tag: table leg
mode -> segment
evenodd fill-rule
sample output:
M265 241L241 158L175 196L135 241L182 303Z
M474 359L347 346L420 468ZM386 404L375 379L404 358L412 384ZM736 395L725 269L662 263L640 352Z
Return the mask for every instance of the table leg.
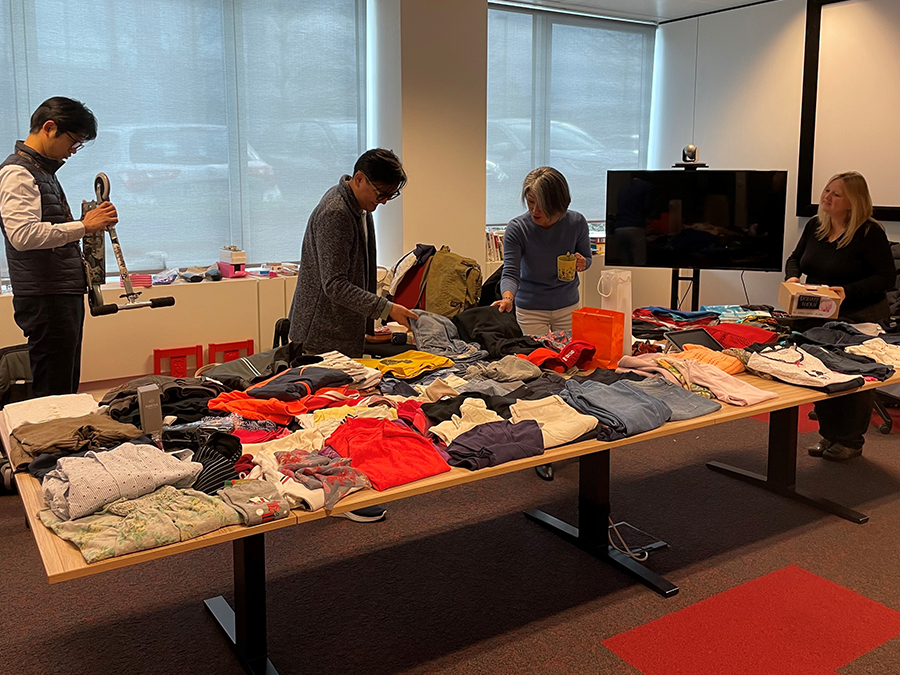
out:
M769 428L767 472L765 476L718 462L708 462L707 466L712 469L815 508L841 517L861 525L868 521L868 516L824 498L800 493L795 489L798 430L798 406L770 412Z
M608 535L610 508L609 494L610 478L610 454L608 450L579 457L579 511L577 528L540 510L528 510L524 515L586 552L630 575L664 597L670 597L678 593L678 588L637 561L609 545ZM658 542L643 548L648 550L665 544Z
M264 532L233 541L233 555L235 610L231 608L222 596L208 599L203 602L226 633L238 659L248 675L279 675L267 657L265 554Z

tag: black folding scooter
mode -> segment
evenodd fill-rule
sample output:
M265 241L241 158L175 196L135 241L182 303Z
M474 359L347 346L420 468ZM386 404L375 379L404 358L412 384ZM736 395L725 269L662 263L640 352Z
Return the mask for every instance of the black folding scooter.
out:
M106 279L105 236L103 231L84 235L82 242L82 249L89 285L88 298L91 316L98 316L115 313L121 310L149 307L153 308L172 306L176 303L174 297L165 297L153 298L147 301L139 301L140 291L134 291L114 225L110 225L105 229L109 234L125 292L119 297L126 299L123 304L104 304L101 288ZM98 173L94 182L96 200L82 203L82 217L101 203L109 200L110 183L106 174Z

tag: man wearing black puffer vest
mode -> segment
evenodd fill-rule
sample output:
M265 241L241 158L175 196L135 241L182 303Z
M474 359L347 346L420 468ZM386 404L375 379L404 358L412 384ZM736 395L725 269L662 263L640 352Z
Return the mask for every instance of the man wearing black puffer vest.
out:
M86 279L79 241L85 234L104 230L118 221L113 203L105 202L86 214L84 221L75 221L56 175L67 159L97 135L97 123L93 113L80 102L64 97L53 97L43 102L31 116L29 134L25 140L16 142L14 152L0 166L0 222L13 292L14 319L27 338L35 396L75 393L79 387Z

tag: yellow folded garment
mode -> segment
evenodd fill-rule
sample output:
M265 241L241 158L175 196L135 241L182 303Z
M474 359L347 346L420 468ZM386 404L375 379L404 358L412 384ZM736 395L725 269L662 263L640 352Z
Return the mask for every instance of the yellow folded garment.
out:
M683 352L666 354L667 359L668 357L685 360L692 360L712 365L729 374L734 375L742 372L746 369L744 365L740 360L735 357L715 351L701 345L685 344Z
M359 363L365 366L376 369L386 374L391 374L400 379L409 379L425 372L453 366L454 362L450 359L425 352L410 350L394 356L377 359L354 359Z
M397 419L397 413L395 409L384 406L369 407L351 406L339 406L341 407L327 408L315 410L313 419L315 424L328 420L342 420L348 416L367 418L382 418Z

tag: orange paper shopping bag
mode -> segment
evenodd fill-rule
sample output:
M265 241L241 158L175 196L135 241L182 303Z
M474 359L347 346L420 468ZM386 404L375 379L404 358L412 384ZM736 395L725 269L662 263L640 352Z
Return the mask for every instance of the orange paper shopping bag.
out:
M621 312L590 307L584 307L573 312L572 332L574 340L583 340L593 345L596 350L591 366L606 369L615 369L623 353L624 325L625 315Z

